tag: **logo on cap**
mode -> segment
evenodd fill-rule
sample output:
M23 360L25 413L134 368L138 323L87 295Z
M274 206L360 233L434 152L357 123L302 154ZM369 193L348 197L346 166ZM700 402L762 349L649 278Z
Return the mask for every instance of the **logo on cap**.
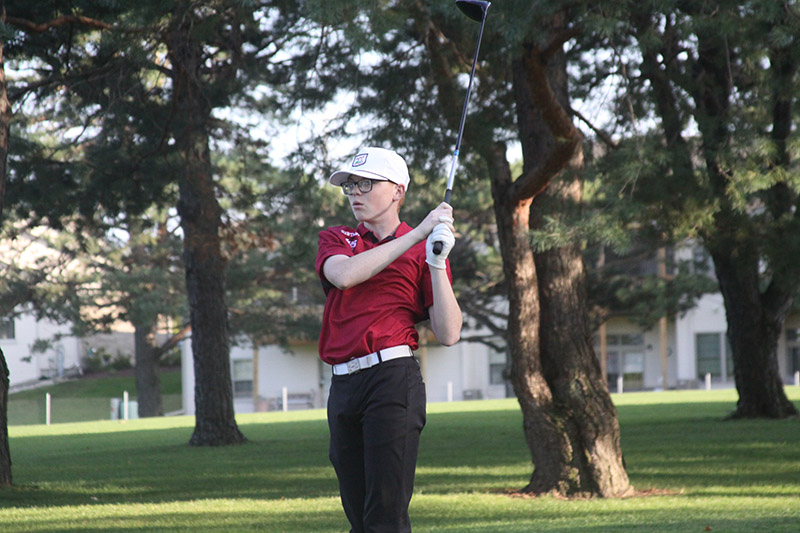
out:
M368 154L367 153L363 153L355 156L352 163L351 167L356 167L364 165L366 163Z

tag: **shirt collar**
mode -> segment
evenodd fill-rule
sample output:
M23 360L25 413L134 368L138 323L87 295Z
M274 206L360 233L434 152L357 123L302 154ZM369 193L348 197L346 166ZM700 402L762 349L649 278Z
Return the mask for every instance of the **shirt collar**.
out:
M385 238L382 242L387 242L403 235L412 230L410 226L402 221L393 234ZM360 223L357 228L358 233L364 238L375 244L379 244L377 237L362 223Z

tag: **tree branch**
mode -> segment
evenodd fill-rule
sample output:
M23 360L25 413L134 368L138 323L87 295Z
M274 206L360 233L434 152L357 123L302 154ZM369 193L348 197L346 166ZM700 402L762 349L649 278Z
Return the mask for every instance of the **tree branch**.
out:
M558 99L554 91L548 74L545 53L538 47L529 43L523 47L521 66L524 70L524 89L530 92L530 100L534 102L544 124L554 139L554 145L541 164L524 172L515 182L511 194L515 204L532 198L546 188L552 178L562 170L575 155L575 150L581 145L583 137Z
M114 28L112 25L99 20L79 15L65 15L44 23L38 24L28 20L10 16L6 16L6 23L13 25L33 33L42 33L52 28L62 26L68 24L79 24L105 30L110 30Z
M167 352L175 347L178 343L186 338L191 332L191 324L185 324L180 331L171 337L162 345L155 349L155 353L156 359L160 359Z
M570 108L570 112L576 116L580 120L590 128L598 137L611 148L617 148L618 144L605 132L595 126L583 115L577 110L571 107Z
M548 45L542 52L543 61L546 63L552 56L560 50L566 42L580 34L582 30L582 25L578 25L564 29L554 35L553 38Z

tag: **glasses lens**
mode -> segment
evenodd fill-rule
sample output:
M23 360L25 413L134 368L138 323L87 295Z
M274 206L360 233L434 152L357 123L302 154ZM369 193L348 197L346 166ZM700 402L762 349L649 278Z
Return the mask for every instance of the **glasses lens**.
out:
M345 195L352 195L357 185L360 192L367 193L371 191L373 187L373 181L368 179L364 179L357 182L349 181L342 183L341 187Z

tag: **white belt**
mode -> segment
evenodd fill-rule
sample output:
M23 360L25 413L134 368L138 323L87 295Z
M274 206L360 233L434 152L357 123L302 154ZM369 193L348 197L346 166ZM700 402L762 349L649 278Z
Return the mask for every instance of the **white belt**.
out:
M408 345L401 345L377 351L361 357L355 358L343 363L332 365L333 375L343 375L352 374L377 365L386 361L402 357L413 356L413 352Z

